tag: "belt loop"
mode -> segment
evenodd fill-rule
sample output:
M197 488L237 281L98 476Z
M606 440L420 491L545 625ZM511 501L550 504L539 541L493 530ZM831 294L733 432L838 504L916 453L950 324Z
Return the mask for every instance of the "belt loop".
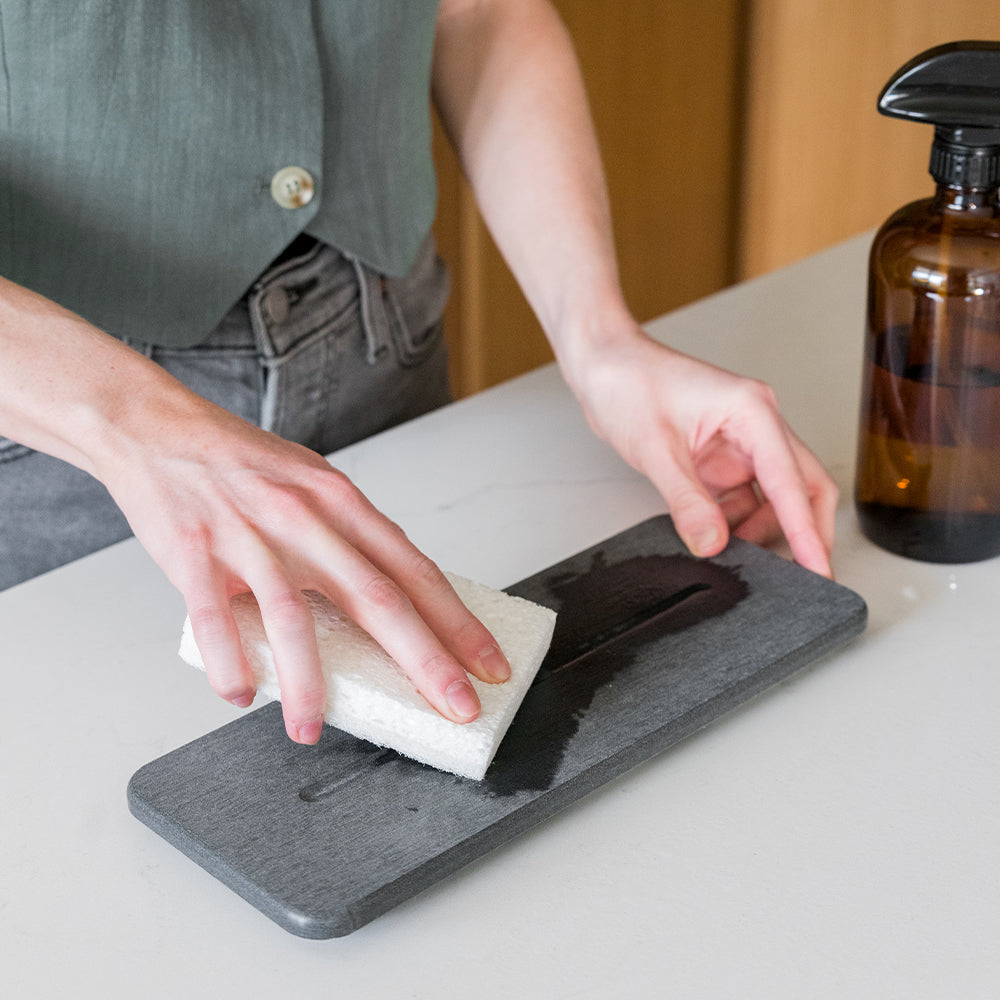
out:
M367 345L366 362L371 365L379 361L389 349L391 336L385 303L385 286L382 278L367 268L355 257L349 257L357 276L361 309L361 323Z
M274 279L266 276L255 284L247 295L245 300L251 329L253 333L258 353L265 365L276 357L277 352L268 327L263 311L263 299Z

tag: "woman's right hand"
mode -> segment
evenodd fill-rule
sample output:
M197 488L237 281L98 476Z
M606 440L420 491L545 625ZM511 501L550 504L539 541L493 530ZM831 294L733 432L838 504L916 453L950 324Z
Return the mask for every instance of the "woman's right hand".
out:
M312 743L319 739L326 696L312 616L302 591L318 591L337 604L392 656L431 705L445 717L462 724L476 718L481 705L467 674L488 682L503 682L510 667L491 634L466 608L438 568L342 474L316 453L251 425L202 398L139 353L41 297L0 279L0 433L77 465L102 481L123 511L137 537L185 599L194 634L214 691L237 705L250 704L256 691L229 602L237 592L254 594L274 656L288 735L297 742Z

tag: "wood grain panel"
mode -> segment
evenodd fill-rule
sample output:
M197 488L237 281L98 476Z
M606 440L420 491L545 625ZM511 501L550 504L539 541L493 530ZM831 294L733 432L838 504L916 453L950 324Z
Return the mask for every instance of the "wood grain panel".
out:
M746 124L739 277L761 274L878 224L901 204L932 193L933 183L927 173L932 128L888 119L875 112L876 97L892 73L912 57L931 46L965 38L1000 38L1000 5L977 0L767 0L753 0L748 21Z

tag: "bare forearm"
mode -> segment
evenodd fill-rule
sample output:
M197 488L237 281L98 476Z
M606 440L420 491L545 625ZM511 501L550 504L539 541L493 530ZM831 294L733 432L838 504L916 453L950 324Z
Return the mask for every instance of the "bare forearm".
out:
M543 326L571 382L578 344L590 336L609 337L615 329L632 329L620 292L605 180L581 77L570 40L556 13L543 0L505 0L501 3L446 2L442 4L435 57L434 93L437 106L473 188L486 223Z
M747 537L764 541L779 521L801 563L827 574L836 490L817 462L786 426L768 389L685 357L648 339L625 307L619 284L608 201L598 150L572 45L557 15L544 0L441 0L433 85L436 102L493 236L546 331L566 379L580 401L593 428L660 488L682 536L699 556L720 551L728 535L727 519L716 498L739 499L745 509L733 520ZM761 505L754 484L758 484L768 501Z
M96 466L125 444L126 434L143 435L135 426L155 385L160 400L172 391L178 398L188 400L192 394L142 355L43 297L0 278L0 433L96 474Z

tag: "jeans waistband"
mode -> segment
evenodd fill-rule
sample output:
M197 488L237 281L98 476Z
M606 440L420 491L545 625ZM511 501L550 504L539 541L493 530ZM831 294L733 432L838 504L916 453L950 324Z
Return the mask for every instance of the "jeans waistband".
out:
M382 279L363 264L310 237L299 236L252 286L245 299L258 350L266 363L285 357L301 342L306 341L317 327L348 309L357 309L366 344L366 361L373 365L389 348L390 334L385 314Z
M267 268L206 339L191 348L162 348L127 337L126 343L148 356L189 352L201 354L218 351L236 351L257 354L265 367L280 363L280 358L293 350L318 327L348 309L357 310L357 324L364 339L365 360L372 365L389 353L400 330L411 331L417 338L440 321L449 291L448 273L437 256L433 238L428 236L410 272L399 278L385 278L360 261L343 254L309 235L299 235Z

